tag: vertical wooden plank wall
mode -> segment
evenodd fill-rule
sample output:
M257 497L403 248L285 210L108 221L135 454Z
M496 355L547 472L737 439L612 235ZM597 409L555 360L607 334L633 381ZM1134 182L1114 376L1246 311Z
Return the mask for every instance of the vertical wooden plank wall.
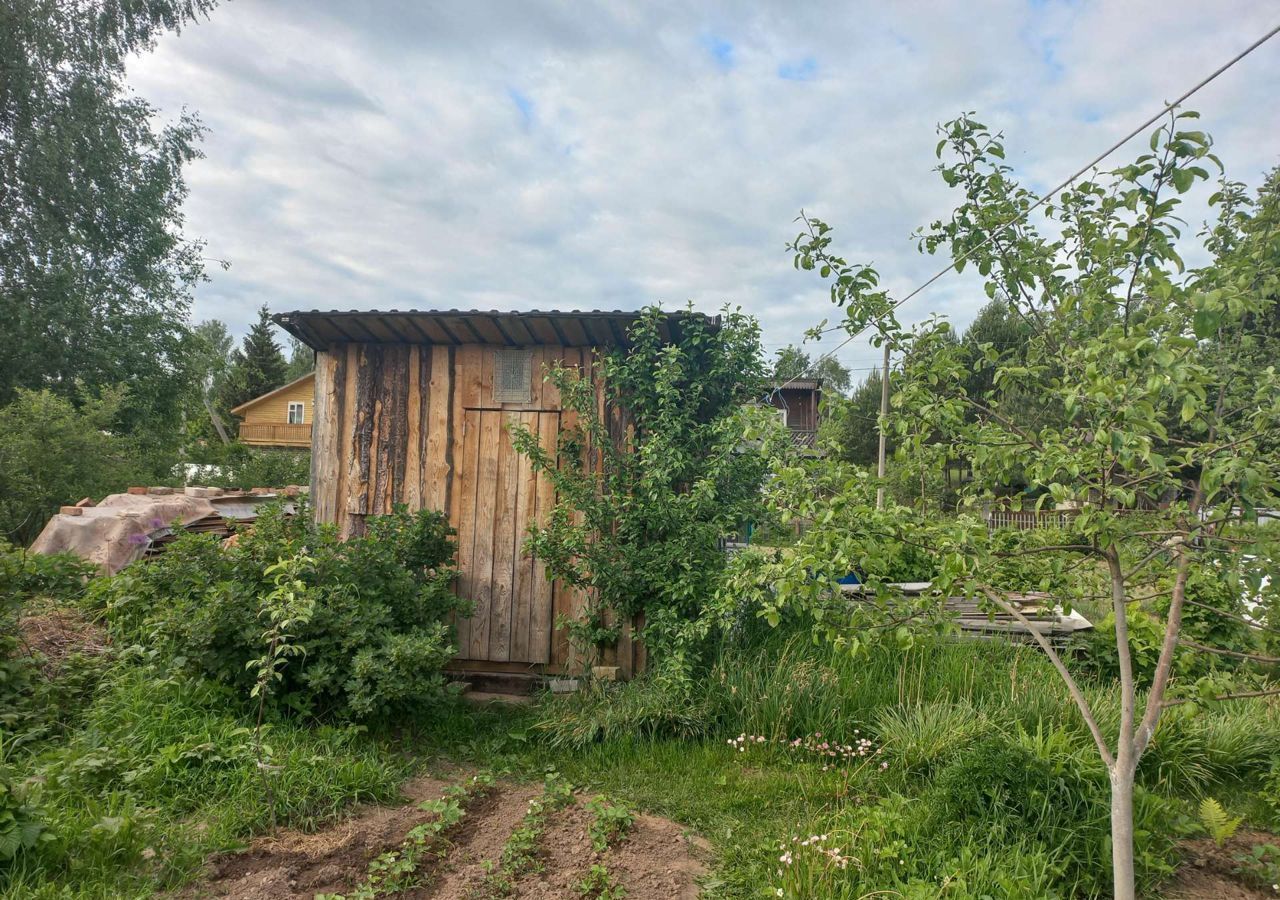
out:
M534 476L526 461L513 451L508 427L519 424L532 430L546 449L555 449L561 429L576 426L576 414L562 410L556 386L542 381L543 368L559 362L577 368L594 381L598 412L605 416L611 441L625 442L629 424L622 410L608 409L593 350L567 347L535 347L533 353L534 380L529 404L493 404L494 348L482 345L337 344L317 354L311 502L318 520L337 523L343 537L363 532L365 516L388 513L395 504L444 510L458 534L459 593L475 601L475 615L457 622L461 658L515 666L522 660L545 661L544 671L569 671L578 664L564 632L552 630L557 616L578 617L585 600L561 582L549 583L543 564L524 553L525 527L533 519L544 521L555 500L550 478ZM630 623L624 623L623 638L600 662L619 666L629 677L644 648L632 640ZM600 466L600 448L584 449L592 465Z

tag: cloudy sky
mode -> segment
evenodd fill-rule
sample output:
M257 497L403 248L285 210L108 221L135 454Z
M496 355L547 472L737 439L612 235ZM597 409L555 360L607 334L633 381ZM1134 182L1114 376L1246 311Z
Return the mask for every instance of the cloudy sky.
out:
M1267 0L1104 2L846 2L658 3L234 0L130 66L131 84L166 115L195 109L208 127L204 158L189 171L188 231L208 241L208 255L232 263L197 291L196 317L220 317L240 334L264 301L273 311L319 308L627 309L653 302L713 312L728 302L759 316L771 352L832 313L823 286L812 273L796 273L784 248L802 208L836 225L838 246L850 260L873 262L899 297L941 265L917 253L910 233L948 210L953 201L932 168L935 124L967 109L1006 134L1009 161L1032 188L1048 188L1280 21L1280 4ZM1231 175L1252 185L1280 159L1280 42L1277 37L1192 100ZM985 299L975 281L952 274L903 309L908 320L942 310L963 326ZM858 341L838 355L861 375L878 354ZM1193 223L1204 215L1202 196L1187 207Z

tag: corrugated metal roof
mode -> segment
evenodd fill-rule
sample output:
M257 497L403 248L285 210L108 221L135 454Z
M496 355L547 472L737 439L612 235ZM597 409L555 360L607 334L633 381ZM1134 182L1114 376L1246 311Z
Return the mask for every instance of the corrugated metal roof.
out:
M271 318L304 343L318 351L340 343L489 344L503 346L525 346L545 344L567 346L628 346L627 331L641 314L634 311L596 311L398 310L372 311L368 310L328 311L312 310L280 313ZM664 340L678 339L682 322L698 319L718 329L721 318L685 311L665 313L662 328Z
M794 379L787 381L778 383L774 385L774 390L814 390L821 389L823 383L823 379Z

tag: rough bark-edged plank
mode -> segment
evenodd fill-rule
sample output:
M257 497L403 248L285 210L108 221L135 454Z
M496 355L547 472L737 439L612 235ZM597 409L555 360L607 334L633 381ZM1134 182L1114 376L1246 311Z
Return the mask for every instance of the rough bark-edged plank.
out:
M312 462L309 494L314 517L317 522L332 522L333 491L336 487L333 476L336 463L336 424L334 418L333 395L337 364L336 359L331 353L321 352L316 355L315 366L315 394L313 408L312 447Z
M517 500L515 517L514 564L515 579L513 591L513 606L511 649L511 659L517 661L539 661L533 648L539 644L539 638L533 633L532 612L535 601L534 560L525 547L529 529L537 520L537 477L527 457L517 455ZM533 411L518 413L519 426L539 439L538 413Z
M331 483L327 490L327 506L324 521L337 524L340 520L343 500L341 492L346 463L345 450L347 446L346 435L350 427L350 413L346 406L348 375L348 352L345 345L338 345L327 352L335 361L329 403L331 422L326 452L332 455L327 465L328 472Z
M424 505L451 515L451 482L454 478L453 465L453 432L455 420L453 416L454 390L455 381L452 370L453 347L436 346L424 349L424 356L430 352L430 379L428 391L430 398L429 416L423 419L426 424L426 464L424 488Z
M358 344L345 344L344 363L344 375L340 389L341 393L340 409L341 419L339 430L338 487L336 494L334 515L341 535L349 535L351 496L351 478L355 457L356 404L358 372Z
M344 512L350 516L363 516L369 513L369 494L371 459L370 453L375 425L374 374L372 368L375 358L368 351L368 345L353 345L355 363L353 375L354 387L351 410L352 419L351 452L346 485L346 508ZM355 524L348 517L344 534L351 534Z
M428 464L428 441L433 402L437 399L432 395L431 386L433 348L429 346L421 346L418 359L418 380L420 396L419 411L419 430L413 445L417 447L418 489L419 508L427 507L429 469ZM442 508L436 505L435 509Z
M423 463L425 454L423 450L424 398L428 386L421 379L423 353L429 354L430 348L413 345L408 348L406 406L406 451L407 457L403 472L403 486L401 500L412 512L422 508Z
M475 583L472 566L475 540L476 490L476 464L480 431L480 412L463 413L456 429L458 438L459 480L457 493L458 509L454 523L458 533L457 567L458 573L456 592L462 598L475 601ZM456 622L459 654L464 657L469 656L473 617L458 617Z
M483 351L487 349L478 345L458 345L456 352L455 376L459 379L461 394L461 407L466 408L478 408L485 405L481 393L481 367Z
M529 654L531 662L548 663L552 660L553 624L553 585L548 575L545 563L535 558L533 562L533 600L531 609ZM547 523L556 498L554 484L548 475L540 473L536 478L534 519L542 526ZM554 457L560 430L560 413L544 412L537 414L537 428L541 446Z
M408 434L407 429L408 407L407 401L409 345L390 345L377 348L381 359L380 400L381 404L378 434L377 456L379 464L376 496L377 500L376 513L389 514L395 505L403 500L404 480L408 454Z
M483 411L480 415L479 443L477 451L475 545L471 566L475 612L472 618L468 659L486 659L488 652L491 610L493 595L493 557L498 474L499 431L501 423L501 412Z
M519 412L498 413L499 420L498 445L496 449L498 461L495 507L492 582L490 605L490 631L486 660L507 661L511 659L511 645L513 629L516 540L520 529L517 518L519 459L512 442L511 426L519 421Z

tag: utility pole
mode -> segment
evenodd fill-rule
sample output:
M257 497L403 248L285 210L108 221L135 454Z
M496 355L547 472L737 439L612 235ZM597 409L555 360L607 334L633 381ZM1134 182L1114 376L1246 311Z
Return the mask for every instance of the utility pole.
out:
M883 509L885 490L883 482L886 474L887 422L889 407L889 386L890 348L888 340L885 336L883 346L883 354L881 396L881 416L879 441L877 475L880 484L877 490L876 506L877 510Z

